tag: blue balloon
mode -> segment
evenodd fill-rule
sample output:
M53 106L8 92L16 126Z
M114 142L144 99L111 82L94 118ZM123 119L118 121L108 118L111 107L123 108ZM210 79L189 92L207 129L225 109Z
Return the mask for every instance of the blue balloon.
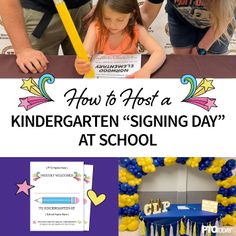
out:
M199 164L199 169L200 171L205 170L210 166L211 166L212 163L211 158L207 158L209 157L205 158L202 158L202 159Z
M219 173L218 176L221 181L224 177L225 176L221 173Z
M233 187L229 188L229 196L231 196L236 195L236 186L231 186Z
M232 171L229 171L229 172L225 174L226 179L227 178L232 176L233 175Z
M157 159L155 158L153 158L153 163L157 168L159 165L159 163Z
M127 166L127 164L128 166L131 160L128 158L120 158L120 166L124 167L125 169Z
M217 181L219 180L219 175L217 174L212 174L212 176L216 182Z
M165 165L164 162L164 157L156 157L157 160L159 164L159 166L163 167Z
M223 187L220 187L218 191L218 193L220 193L221 194L224 189Z
M186 164L186 163L188 159L187 157L179 157L176 159L176 163L183 164L183 165Z
M139 204L136 204L133 206L134 210L139 210L139 206L140 208Z
M236 211L236 204L231 204L233 210Z
M236 160L231 159L227 161L225 165L226 166L229 168L231 169L229 170L232 170L236 168Z
M218 212L222 215L226 215L226 206L225 208L222 204L218 204Z
M119 183L119 191L121 194L125 194L132 195L135 193L137 193L137 190L138 186L130 186L129 184L125 183Z
M202 171L206 169L207 168L204 163L200 163L199 166L199 170Z
M221 170L221 173L226 173L230 171L230 170L227 166L223 166Z
M121 184L121 190L123 191L127 191L128 188L128 184L124 183L125 184Z
M136 159L132 159L131 162L132 165L137 165L137 163Z
M225 212L221 212L221 215L224 217L227 213L228 212L223 211Z
M220 187L218 191L219 194L222 194L225 190L225 188L224 187Z
M233 209L234 208L230 206L232 205L230 205L226 207L226 212L231 215L232 215L234 211Z
M228 196L228 189L226 189L222 187L220 187L218 191L218 193L223 195L224 197Z
M138 166L138 165L137 163L136 168L138 171L142 171L142 167Z
M136 175L137 178L142 178L142 173L141 172L137 172Z
M206 162L205 160L205 165L206 167L210 167L212 163L212 161L208 160Z

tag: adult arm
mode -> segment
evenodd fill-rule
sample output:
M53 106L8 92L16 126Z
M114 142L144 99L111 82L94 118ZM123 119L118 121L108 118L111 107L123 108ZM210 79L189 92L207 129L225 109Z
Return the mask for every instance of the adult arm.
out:
M150 0L145 0L143 4L140 8L142 19L145 26L147 29L150 26L157 16L161 8L163 1L164 0L156 0L148 1Z
M94 14L96 7L96 5L92 5L92 6L89 12L84 16L83 16L82 20L85 22L90 20Z
M33 49L30 43L25 27L23 13L19 0L0 0L0 13L5 28L8 34L14 49L17 57L16 62L17 64L24 73L32 72L33 73L42 72L46 70L48 61L44 54L40 51Z
M224 32L225 34L226 28L225 31L221 31L215 32L214 26L211 26L201 40L198 44L199 49L200 48L204 48L207 52L208 51L215 41L219 39ZM195 48L193 48L192 53L193 55L197 55L198 53L197 54L197 49Z

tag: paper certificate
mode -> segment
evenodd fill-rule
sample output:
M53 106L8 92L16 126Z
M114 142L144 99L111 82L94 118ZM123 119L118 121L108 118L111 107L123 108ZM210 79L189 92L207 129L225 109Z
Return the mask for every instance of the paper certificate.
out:
M93 165L84 165L84 231L89 231L90 223L90 219L91 205L91 201L88 197L87 194L88 190L90 190L92 189L93 173Z
M217 201L203 200L202 201L202 211L212 212L213 213L217 213L218 209L218 203Z
M110 55L107 55L99 54L94 57L93 56L92 64L95 71L95 77L98 78L124 78L134 73L140 69L141 67L141 54Z
M30 231L83 231L84 227L84 183L83 179L84 173L84 167L83 162L30 162L30 177L31 185L36 186L31 190L30 199Z

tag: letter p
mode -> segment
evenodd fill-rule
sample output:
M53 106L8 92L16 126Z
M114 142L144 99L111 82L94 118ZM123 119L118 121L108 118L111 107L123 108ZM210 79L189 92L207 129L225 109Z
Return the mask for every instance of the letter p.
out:
M203 232L207 231L208 226L204 226L203 224L202 228Z

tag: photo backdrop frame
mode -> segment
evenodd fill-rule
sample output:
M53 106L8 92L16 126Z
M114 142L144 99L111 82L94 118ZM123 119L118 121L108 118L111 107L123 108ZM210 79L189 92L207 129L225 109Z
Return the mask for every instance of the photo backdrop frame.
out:
M218 193L216 196L216 200L218 203L218 212L221 216L222 224L232 226L236 225L236 177L232 172L236 167L236 159L228 159L213 157L140 157L138 158L120 158L119 181L119 197L118 195L120 220L119 231L136 231L139 226L139 216L140 210L139 201L138 188L142 181L142 177L150 173L155 172L158 168L166 166L166 167L178 164L185 165L192 168L197 168L201 171L204 171L211 175L219 187Z

